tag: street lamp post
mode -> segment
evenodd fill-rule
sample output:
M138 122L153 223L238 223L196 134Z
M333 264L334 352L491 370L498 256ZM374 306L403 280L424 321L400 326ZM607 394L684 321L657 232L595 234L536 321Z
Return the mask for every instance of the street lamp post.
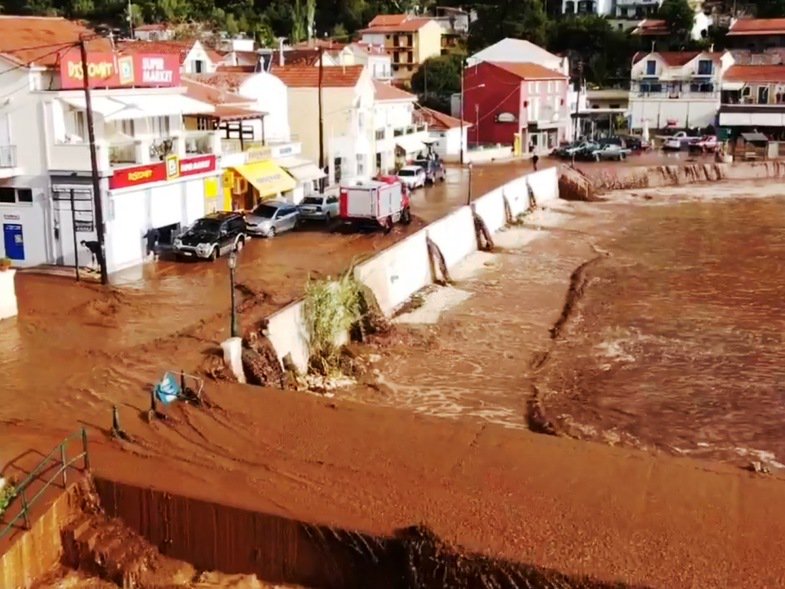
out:
M231 337L239 337L239 331L237 319L235 289L235 272L237 261L237 256L234 250L229 254L228 263L230 274L230 285L231 291L230 295L231 301Z
M467 205L470 205L472 201L472 172L473 166L471 162L469 162L468 165L469 176L468 179L468 188Z
M465 67L461 74L460 108L459 110L460 122L460 164L464 165L465 158L464 154L467 141L464 137L464 98L465 92L476 89L484 88L485 84L483 83L469 88L465 88L464 79ZM476 106L477 110L479 107L477 104Z

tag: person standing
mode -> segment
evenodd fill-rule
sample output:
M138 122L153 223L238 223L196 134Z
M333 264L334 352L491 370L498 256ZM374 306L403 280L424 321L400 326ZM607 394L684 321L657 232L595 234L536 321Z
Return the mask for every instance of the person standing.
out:
M156 228L152 228L145 234L146 244L146 252L148 257L152 256L153 260L155 261L159 258L159 253L158 248L160 240L160 231Z
M535 153L532 158L532 162L534 171L537 171L538 167L538 163L539 159L538 155Z

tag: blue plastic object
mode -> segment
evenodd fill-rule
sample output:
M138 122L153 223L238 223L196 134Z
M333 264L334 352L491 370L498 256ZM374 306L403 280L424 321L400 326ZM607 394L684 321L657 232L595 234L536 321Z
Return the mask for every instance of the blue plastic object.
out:
M155 387L154 392L158 400L162 403L167 405L176 400L181 395L181 388L177 378L172 373L166 372L162 379Z

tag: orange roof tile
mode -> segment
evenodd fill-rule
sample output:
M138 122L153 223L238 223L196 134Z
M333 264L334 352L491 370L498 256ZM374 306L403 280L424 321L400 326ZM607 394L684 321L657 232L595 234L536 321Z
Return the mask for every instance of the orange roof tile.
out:
M62 54L77 43L81 34L94 32L89 29L74 22L58 17L37 17L2 15L0 19L0 53L8 59L17 63L26 65L33 64L46 67L53 67L57 65ZM111 51L111 45L108 39L101 37L88 41L88 51L105 52Z
M313 39L309 41L304 41L297 43L292 46L295 49L311 49L320 47L329 50L339 50L346 46L348 43L336 41L332 39Z
M165 31L171 28L169 24L165 23L153 23L149 24L144 24L133 27L135 31Z
M651 55L657 55L668 65L674 67L680 67L685 65L697 57L703 55L717 62L723 53L715 52L711 53L698 51L678 52L658 52L639 52L634 55L633 59L633 63L637 63L643 59Z
M321 68L310 66L287 66L281 67L274 64L270 73L279 78L287 87L314 88L318 87L318 79L320 68L323 73L322 82L322 87L352 87L356 86L364 70L364 66L360 65L348 66L331 66Z
M639 24L630 34L640 36L661 35L669 35L669 29L666 21L661 19L645 19L639 23Z
M416 100L417 96L386 83L374 80L375 101L401 101L405 100L412 101Z
M429 18L418 17L416 18L410 18L398 24L389 25L369 26L368 28L358 31L361 33L388 33L409 32L413 32L417 31L433 20Z
M785 83L785 65L732 65L725 74L724 80L728 81L745 82L774 82Z
M142 53L165 54L175 54L179 56L180 64L184 63L186 57L196 42L196 40L179 40L157 41L130 40L120 42L116 45L122 53ZM223 56L213 49L201 44L210 60L215 64L220 64L225 60Z
M404 14L392 14L388 15L378 15L372 19L368 25L368 27L388 26L397 26L410 19L412 15Z
M188 78L216 88L225 90L236 91L244 81L255 74L251 73L228 71L217 71L210 74L190 74Z
M426 107L420 107L419 111L428 125L429 130L446 130L461 127L461 120L459 119ZM462 125L466 128L472 126L470 122L464 121Z
M193 99L211 104L215 106L222 105L232 105L236 106L251 105L255 103L255 100L244 97L229 89L211 85L202 81L189 76L182 76L182 84L186 89L187 95Z
M543 79L566 79L567 76L557 71L546 68L538 64L525 62L521 63L495 62L486 62L491 65L508 72L520 78L528 80Z
M785 18L757 19L740 19L733 23L729 29L727 36L742 35L748 36L753 35L785 34Z

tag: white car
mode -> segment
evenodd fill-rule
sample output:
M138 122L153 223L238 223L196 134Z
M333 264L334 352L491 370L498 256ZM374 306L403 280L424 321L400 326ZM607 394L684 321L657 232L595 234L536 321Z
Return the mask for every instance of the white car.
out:
M401 168L398 172L397 177L400 182L410 190L425 186L426 180L426 173L424 169L417 165L409 165Z
M676 137L672 137L665 140L663 146L663 150L674 151L680 151L682 148L682 142L681 138Z

